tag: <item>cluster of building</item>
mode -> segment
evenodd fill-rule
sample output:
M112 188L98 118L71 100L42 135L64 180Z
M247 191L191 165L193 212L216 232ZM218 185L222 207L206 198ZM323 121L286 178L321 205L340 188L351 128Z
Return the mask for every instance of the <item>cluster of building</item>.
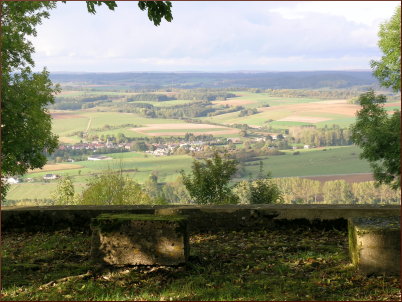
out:
M202 151L203 147L206 143L202 141L199 141L195 142L184 142L180 143L158 144L154 144L152 145L154 150L149 150L145 152L156 156L166 156L174 153L177 149L181 148L185 150L197 152L195 151Z
M130 143L119 143L119 144L107 141L108 142L92 141L94 142L79 143L71 145L63 145L59 146L60 151L61 150L94 150L106 148L111 148L109 149L116 148L124 148L128 150L130 150Z
M10 184L17 184L23 182L22 179L15 176L12 177L2 178L3 183ZM55 180L61 177L59 176L61 175L53 174L47 174L42 177L44 181L49 180ZM35 180L32 178L25 178L24 182L32 182Z

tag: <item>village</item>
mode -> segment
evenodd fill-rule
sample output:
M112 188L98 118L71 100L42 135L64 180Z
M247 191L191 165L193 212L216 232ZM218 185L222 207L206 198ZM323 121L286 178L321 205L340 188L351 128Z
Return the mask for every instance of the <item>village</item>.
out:
M125 152L130 152L134 151L141 152L154 156L168 156L172 155L196 153L206 151L211 146L216 146L241 145L245 143L262 143L268 141L278 141L282 139L286 139L286 135L276 135L270 134L269 138L261 136L255 137L249 137L215 138L212 140L207 140L197 139L199 140L181 139L176 138L171 141L168 139L163 142L157 143L144 143L140 141L144 147L140 150L134 146L138 141L134 142L117 143L107 140L105 142L96 140L89 142L82 142L74 144L61 144L56 151L55 156L61 151L64 155L61 162L73 162L85 160L92 161L110 160L113 159L106 154ZM23 182L33 182L34 180L30 178L23 179L17 176L10 176L2 179L5 184L17 184ZM56 174L47 174L41 177L41 181L45 182L54 181L61 177ZM314 148L314 146L306 145L298 147L294 146L290 149L307 149ZM74 154L77 152L81 154L80 160ZM268 149L278 149L275 146Z

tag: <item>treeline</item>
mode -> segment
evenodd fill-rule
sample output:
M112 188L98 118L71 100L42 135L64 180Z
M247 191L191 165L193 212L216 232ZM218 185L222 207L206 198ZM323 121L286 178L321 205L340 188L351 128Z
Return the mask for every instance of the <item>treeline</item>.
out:
M268 96L285 97L310 98L327 99L348 99L360 95L362 91L355 89L341 89L343 90L338 89L318 90L296 89L267 89L249 88L248 91L255 93L266 93L270 95Z
M288 131L290 136L292 137L295 143L300 143L308 145L317 146L340 146L353 144L352 143L350 130L342 128L338 125L333 125L330 127L326 126L323 128L318 128L313 125L305 125L307 126L290 127Z
M236 97L236 95L225 91L208 89L191 89L187 90L182 90L179 92L175 94L176 99L187 100L209 101L222 100L227 100L225 99Z
M239 116L240 117L242 117L252 115L259 113L257 109L253 108L249 109L244 109L240 111Z
M401 101L401 93L393 94L388 93L387 95L386 93L386 101L389 102L396 102ZM360 105L359 96L355 96L347 100L347 103L351 104L355 104Z
M222 107L214 108L212 104L208 101L196 101L191 103L183 105L177 105L166 107L156 107L151 104L141 103L133 103L125 104L121 106L116 110L119 112L124 112L135 113L148 118L182 119L202 117L213 115L222 114L235 111L241 108L236 108Z
M343 180L327 181L323 183L319 181L297 177L288 177L284 178L275 178L271 180L281 189L285 203L297 203L304 204L308 203L341 204L369 204L392 203L400 203L401 200L400 191L391 189L389 185L381 185L376 188L375 181L362 182L350 184Z
M144 89L198 88L196 87L216 88L220 89L232 87L240 87L244 88L253 87L264 89L272 88L279 89L324 89L328 88L339 89L349 89L378 85L378 83L372 75L371 71L310 71L308 72L281 72L231 73L102 73L66 74L50 74L52 81L63 84L78 83L98 84L125 87L124 89L139 90Z
M92 108L100 105L101 104L112 102L112 100L117 98L117 96L99 95L101 96L95 96L80 98L74 98L56 97L54 105L49 106L50 109L59 110L78 110Z
M208 115L209 116L215 116L224 114L234 112L241 111L245 109L243 106L237 106L221 105L223 106L213 108L214 110L213 112L209 112Z
M130 102L145 102L149 101L154 102L161 102L173 100L177 99L174 97L168 97L167 95L161 94L139 94L127 98L127 101Z
M400 204L401 200L400 190L392 190L389 186L385 185L376 186L374 181L355 183L350 184L343 180L328 181L323 183L319 181L297 177L287 177L285 178L272 178L264 180L255 180L250 182L249 186L253 187L258 182L267 182L267 187L269 187L271 182L278 187L282 197L280 202L287 204ZM157 175L153 173L145 183L141 185L137 184L136 190L144 197L142 204L188 204L191 198L180 177L173 181L165 183L159 183ZM35 206L56 204L54 199L26 199L22 200L5 200L4 205L9 206L16 205L23 206L35 205ZM242 187L244 181L237 184L235 191L239 198L238 202L244 204L250 203L250 199L243 196L249 194ZM63 204L90 204L88 201L84 202L77 199L74 202L71 198L71 201ZM123 204L137 204L130 201L130 203L120 203Z
M132 128L142 127L142 125L127 123L125 124L115 125L111 125L105 124L104 126L97 128L90 128L89 132L91 133L96 132L102 132L110 130L125 128L131 127ZM67 136L77 136L81 138L87 137L87 140L97 140L99 139L98 135L94 134L89 134L85 131L75 131L64 135ZM125 141L120 141L123 142Z

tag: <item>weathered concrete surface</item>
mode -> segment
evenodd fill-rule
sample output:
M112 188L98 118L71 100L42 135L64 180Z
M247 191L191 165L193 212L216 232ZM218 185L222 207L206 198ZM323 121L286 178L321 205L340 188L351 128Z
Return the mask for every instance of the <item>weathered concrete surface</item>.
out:
M68 229L84 231L89 232L89 228L91 219L98 216L103 213L119 213L154 214L154 207L150 206L144 206L140 205L138 206L57 206L35 207L2 207L1 212L1 223L2 231L6 231L10 230L15 231L50 231Z
M187 219L182 216L167 216L132 214L104 214L92 219L91 223L92 237L91 258L94 263L111 265L115 266L138 265L178 265L186 262L189 254L189 245L187 227Z
M353 217L368 217L400 215L400 206L349 205L281 205L236 205L214 206L180 206L160 208L155 208L155 213L162 215L186 215L189 219L189 229L190 233L197 232L227 230L254 229L266 228L289 227L297 225L309 225L321 228L332 228L347 229L347 219Z
M63 206L41 207L3 207L1 212L2 222L1 220L2 231L50 231L69 228L88 232L91 219L103 213L130 213L134 214L187 215L189 223L189 232L225 230L254 229L264 227L276 227L282 225L313 224L317 226L330 227L347 228L347 219L353 217L364 217L393 216L400 215L400 206L388 205L257 205L232 205L210 206L198 206L194 205L178 206Z
M400 235L400 216L395 216L391 217L378 217L374 218L360 217L351 218L348 220L349 236L349 249L352 261L363 273L370 274L400 274L400 246L401 242Z

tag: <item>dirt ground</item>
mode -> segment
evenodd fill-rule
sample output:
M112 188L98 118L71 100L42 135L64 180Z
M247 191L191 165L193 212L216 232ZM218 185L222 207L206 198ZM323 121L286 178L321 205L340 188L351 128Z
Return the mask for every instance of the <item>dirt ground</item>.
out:
M228 128L224 130L212 131L208 131L208 129L224 128L226 127L206 124L181 123L183 124L148 124L146 127L132 128L129 130L133 131L151 136L170 136L183 135L186 133L191 132L191 129L205 129L205 131L197 131L196 134L210 134L219 135L232 134L236 134L240 131L237 129ZM165 132L160 132L160 130L166 130L171 128L171 131Z
M51 171L61 170L78 169L83 167L83 166L75 164L47 164L41 169L37 169L31 170L27 173L33 173Z
M390 103L386 103L385 102L384 107L388 107L399 106L402 104L399 102L394 102Z
M296 114L305 113L327 113L345 115L345 116L354 117L356 112L360 109L360 105L347 104L346 100L329 100L331 101L326 101L310 103L295 104L289 105L283 105L271 107L267 107L259 108L260 111L278 111L286 110Z
M86 118L86 117L79 115L68 113L51 113L51 117L54 119L63 119L80 118Z
M288 117L277 120L278 121L291 121L300 122L313 123L324 122L322 121L332 120L329 118L311 117L307 116L295 116L291 115L293 116L288 116Z
M349 183L355 183L360 182L373 181L374 179L373 174L371 173L357 173L355 174L334 175L316 176L311 176L303 177L308 179L317 180L323 182L337 180L344 180Z
M230 99L232 100L220 101L213 101L212 103L216 105L222 105L239 106L244 105L257 103L257 101L253 100L244 100Z

